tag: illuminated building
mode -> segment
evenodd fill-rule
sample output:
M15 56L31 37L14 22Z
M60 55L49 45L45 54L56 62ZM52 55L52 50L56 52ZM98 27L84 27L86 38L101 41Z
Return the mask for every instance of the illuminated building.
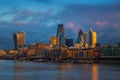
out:
M18 53L18 51L14 50L10 50L8 53L8 54L13 55Z
M7 54L5 50L0 50L0 56L6 56Z
M24 32L17 32L13 34L14 42L14 49L17 50L20 48L25 46L26 42L26 33Z
M83 32L84 46L86 48L88 48L88 33L87 32Z
M78 34L77 40L77 44L81 44L79 45L83 48L88 48L88 36L87 32L83 32L81 29Z
M58 43L58 45L59 47L64 46L65 46L65 36L64 25L63 24L59 24L57 30Z
M94 48L97 42L97 33L95 31L94 33L92 29L90 29L89 32L89 39L90 43L89 44L91 48Z
M54 46L57 46L58 44L58 37L54 36L52 36L51 39L50 44Z
M73 46L73 39L67 39L65 40L66 46L70 47Z

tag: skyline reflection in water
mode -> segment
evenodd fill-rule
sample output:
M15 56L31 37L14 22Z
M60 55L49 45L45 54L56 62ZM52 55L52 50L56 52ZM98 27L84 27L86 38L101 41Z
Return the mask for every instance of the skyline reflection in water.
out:
M120 66L119 64L115 65L117 64L80 64L64 63L41 63L29 62L25 62L11 61L7 60L9 61L0 61L0 80L119 80L120 78L119 76L120 72Z
M97 64L93 64L92 69L92 80L98 80L99 75L98 72L98 65Z

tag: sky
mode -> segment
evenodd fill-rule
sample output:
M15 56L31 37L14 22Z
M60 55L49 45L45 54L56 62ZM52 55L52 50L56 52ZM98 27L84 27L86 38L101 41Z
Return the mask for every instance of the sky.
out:
M119 42L120 42L120 35L119 37L120 29L120 0L0 0L0 49L12 49L14 48L13 44L13 33L16 32L21 31L25 31L27 36L26 37L26 44L28 45L39 42L49 43L51 35L52 36L56 36L57 29L57 25L60 24L64 24L66 36L68 38L73 38L74 40L74 42L76 42L78 31L81 29L86 32L88 32L90 28L97 32L98 40L101 44L107 44L111 43L113 44Z

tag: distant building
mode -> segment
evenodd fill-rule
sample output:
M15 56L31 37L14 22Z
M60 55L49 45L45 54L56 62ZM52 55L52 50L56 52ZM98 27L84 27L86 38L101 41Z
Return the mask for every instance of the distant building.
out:
M83 32L84 46L86 48L88 48L88 33L87 32Z
M77 41L78 44L79 42L82 46L84 44L83 31L81 29L78 34Z
M50 41L50 45L54 46L58 46L58 37L54 36L52 36Z
M88 33L87 32L83 32L81 29L78 34L77 41L77 45L80 44L78 45L82 47L80 48L88 48Z
M8 53L10 55L14 55L18 53L18 51L14 50L9 50Z
M65 34L64 25L62 24L58 24L57 33L58 41L58 45L59 47L64 46L65 46L65 37L66 39Z
M92 48L94 48L97 42L97 33L95 31L94 33L92 29L90 29L89 32L89 42L90 40L89 46Z
M0 50L0 56L6 56L7 54L5 50Z
M120 56L120 47L115 45L110 44L105 44L107 45L104 45L103 49L104 51L104 55L107 56Z
M26 33L24 32L17 32L13 34L14 44L14 49L17 50L20 48L25 46L26 42Z
M73 39L67 39L65 40L66 46L70 47L73 46Z
M118 45L119 48L120 46L120 42L116 44Z

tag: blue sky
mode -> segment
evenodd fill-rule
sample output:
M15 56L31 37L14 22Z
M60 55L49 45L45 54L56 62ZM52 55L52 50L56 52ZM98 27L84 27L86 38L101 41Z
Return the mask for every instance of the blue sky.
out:
M13 49L13 33L19 31L25 31L27 35L27 39L26 43L29 44L40 42L42 42L49 43L50 37L56 35L57 27L57 25L62 23L64 24L67 38L74 38L74 41L76 41L77 34L79 30L79 29L83 29L83 31L89 31L89 28L93 28L93 30L97 32L98 36L98 41L103 44L108 43L116 43L120 41L119 32L120 34L120 1L118 0L93 0L95 1L89 0L0 0L0 49Z

